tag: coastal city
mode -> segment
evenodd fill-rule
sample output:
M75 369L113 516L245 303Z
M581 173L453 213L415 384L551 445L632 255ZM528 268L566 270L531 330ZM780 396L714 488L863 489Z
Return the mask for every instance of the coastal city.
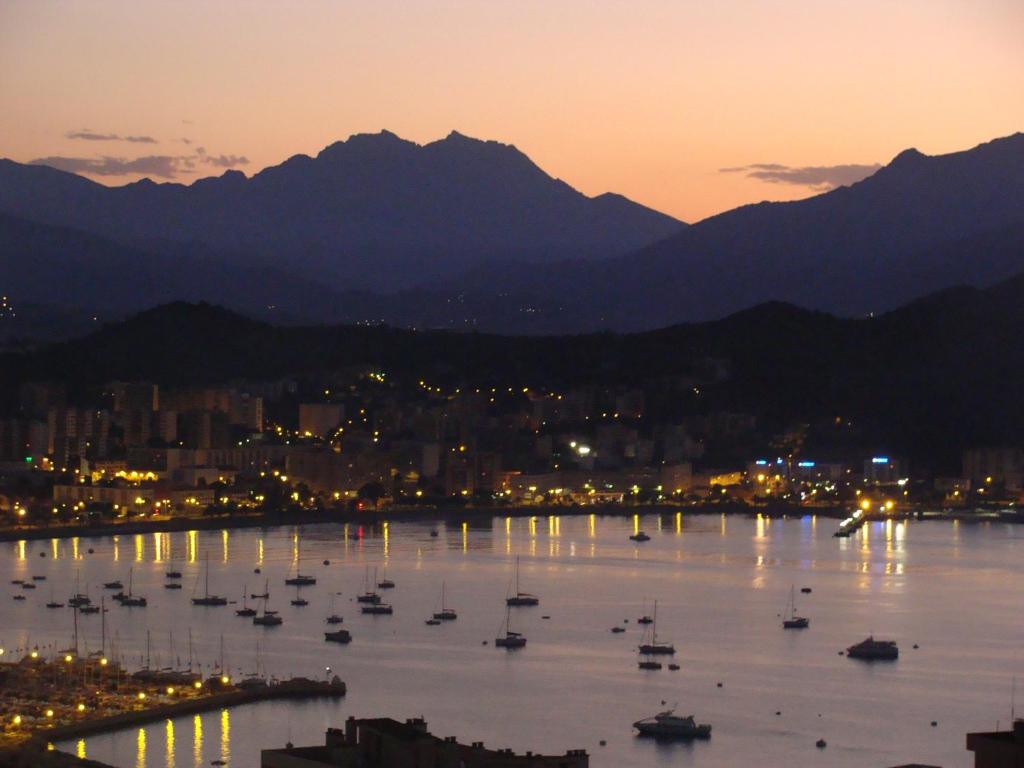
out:
M913 458L827 446L817 451L805 444L808 424L792 424L784 434L767 434L752 414L699 409L700 392L726 373L673 382L675 403L667 408L665 394L627 388L589 387L558 392L528 387L443 387L428 381L394 383L387 371L358 368L333 375L177 389L148 382L109 382L91 401L71 403L66 385L58 382L26 382L0 422L0 514L6 526L104 525L166 518L257 514L270 510L301 516L313 512L343 516L388 510L410 513L452 507L702 506L710 504L742 508L851 510L897 515L916 511L1013 512L1024 488L1024 452L1020 447L980 446L964 450L958 475L937 475Z
M613 1L279 0L0 0L0 768L1024 768L1022 623L1024 539L1024 1Z

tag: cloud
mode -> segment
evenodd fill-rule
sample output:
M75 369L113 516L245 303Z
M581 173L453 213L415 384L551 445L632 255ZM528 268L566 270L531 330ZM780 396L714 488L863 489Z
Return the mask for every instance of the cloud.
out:
M92 131L88 129L66 132L66 138L75 140L98 141L122 141L134 143L139 143L154 144L158 142L152 136L141 135L127 135L123 136L115 133L101 133Z
M222 154L217 156L205 154L205 151L201 156L202 162L218 167L225 168L233 168L239 165L246 165L250 161L244 156Z
M246 156L230 154L209 155L203 147L197 147L195 154L181 155L151 155L133 158L106 155L95 157L48 156L31 160L29 164L44 165L72 173L96 176L113 176L136 175L149 176L165 179L173 179L179 176L195 173L199 164L221 168L232 168L250 163Z
M167 179L175 178L177 174L190 171L194 166L193 158L163 155L153 155L129 159L120 157L106 156L95 158L52 156L34 159L29 164L48 166L72 173L102 176L117 176L135 174L151 176Z
M818 190L826 190L855 183L871 175L882 167L878 164L865 165L859 164L849 164L829 166L816 166L794 167L776 163L759 163L751 165L719 169L723 173L742 173L748 177L771 183L787 184L811 187Z

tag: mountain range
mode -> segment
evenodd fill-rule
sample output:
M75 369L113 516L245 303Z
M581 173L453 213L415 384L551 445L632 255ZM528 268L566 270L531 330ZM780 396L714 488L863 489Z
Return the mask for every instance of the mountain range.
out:
M14 301L112 317L175 299L206 300L278 322L385 323L407 327L491 330L508 333L574 333L600 329L641 330L720 317L772 299L850 317L880 313L952 285L989 286L1024 270L1024 133L938 157L907 149L864 181L795 202L747 205L688 226L614 194L587 197L547 174L513 146L467 138L457 133L422 147L385 131L332 144L314 157L299 155L248 178L236 170L187 185L141 182L112 188L51 168L0 160L0 286Z

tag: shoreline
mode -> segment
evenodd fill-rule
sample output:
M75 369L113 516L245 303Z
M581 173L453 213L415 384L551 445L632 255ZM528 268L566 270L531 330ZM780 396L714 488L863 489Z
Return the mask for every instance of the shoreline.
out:
M295 525L334 523L378 524L384 522L446 521L461 522L497 517L526 517L556 515L570 516L591 515L622 517L641 515L680 513L685 516L713 514L742 515L761 515L771 518L802 517L814 515L841 521L850 511L842 506L811 507L786 504L754 505L732 502L727 503L684 505L653 504L630 506L624 505L566 506L562 505L450 507L405 507L369 512L339 512L327 511L277 512L264 514L166 518L94 525L72 525L0 528L0 542L79 538L88 539L122 535L209 530L267 528ZM933 520L954 520L980 522L998 519L1004 522L1024 523L1024 510L1010 509L942 509L931 511L920 508L896 510L871 520L899 520L911 518Z
M0 766L49 766L84 765L106 768L106 764L94 761L83 761L54 747L55 742L122 730L188 715L267 701L291 699L340 698L347 694L346 683L336 679L330 682L295 678L258 688L235 690L135 711L122 712L118 714L61 725L34 734L26 741L17 747L0 754Z

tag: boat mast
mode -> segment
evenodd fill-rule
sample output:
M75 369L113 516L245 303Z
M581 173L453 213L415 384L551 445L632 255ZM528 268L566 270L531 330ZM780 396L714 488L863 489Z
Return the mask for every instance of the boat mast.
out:
M101 595L101 656L105 655L105 615L106 611L104 606L105 604L105 598Z

